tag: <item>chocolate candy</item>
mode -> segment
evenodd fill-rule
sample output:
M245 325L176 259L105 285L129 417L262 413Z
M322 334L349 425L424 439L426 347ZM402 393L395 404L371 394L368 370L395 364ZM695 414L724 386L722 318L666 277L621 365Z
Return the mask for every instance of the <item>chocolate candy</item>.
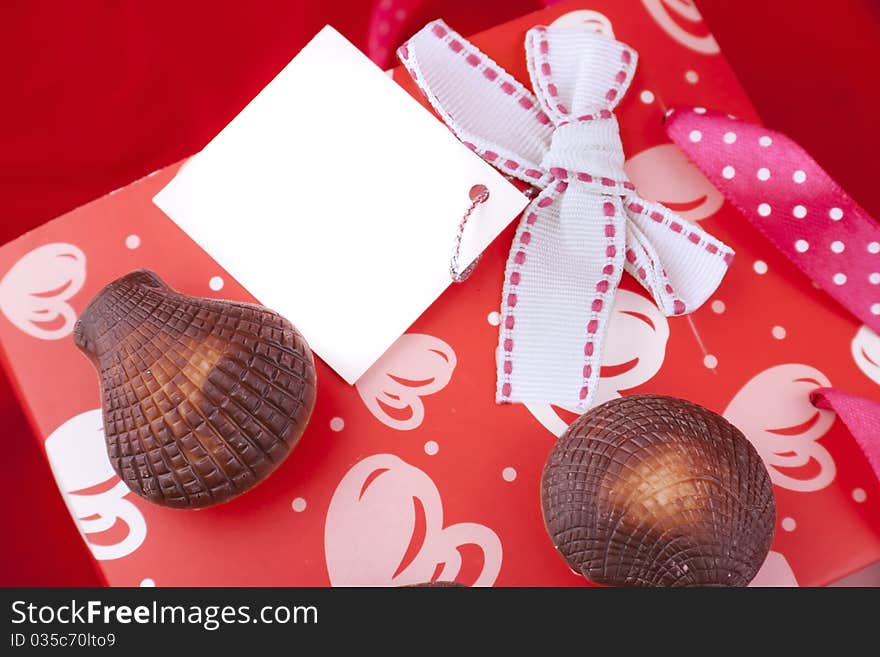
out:
M593 582L615 585L652 586L744 586L754 577L768 553L775 523L775 502L770 478L757 452L739 430L717 414L688 401L655 395L636 395L613 400L591 410L573 422L552 449L543 471L541 500L545 523L554 545L572 569Z
M303 433L315 403L316 385L313 357L304 337L284 318L272 311L257 305L190 297L173 291L153 273L141 269L110 283L89 303L74 328L74 341L98 369L101 387L105 438L112 467L133 492L152 502L170 507L199 508L227 501L261 482L284 461Z
M466 586L457 582L453 581L436 581L432 582L426 582L414 584L406 585L402 587L407 588L412 588L435 587L443 588L454 587L466 587Z

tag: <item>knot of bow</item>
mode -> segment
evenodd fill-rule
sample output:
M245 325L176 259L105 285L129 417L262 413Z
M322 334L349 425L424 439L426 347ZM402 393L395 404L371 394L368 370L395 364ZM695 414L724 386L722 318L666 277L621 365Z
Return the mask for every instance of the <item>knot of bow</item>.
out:
M624 156L614 109L627 90L635 70L638 54L625 44L583 28L532 28L526 33L525 50L534 95L497 64L439 20L428 24L398 50L401 60L440 117L466 145L502 171L542 189L523 214L507 261L502 299L496 398L498 402L551 403L581 410L590 407L600 375L603 340L622 272L625 268L647 289L665 315L681 315L695 310L716 290L733 257L733 250L659 204L639 198L624 172Z

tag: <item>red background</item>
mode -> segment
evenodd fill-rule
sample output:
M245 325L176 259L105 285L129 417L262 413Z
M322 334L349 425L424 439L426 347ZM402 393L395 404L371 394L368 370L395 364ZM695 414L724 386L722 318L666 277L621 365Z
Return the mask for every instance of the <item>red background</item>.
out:
M262 88L322 25L329 22L365 50L371 0L324 3L297 0L249 2L60 3L23 1L6 3L0 11L0 76L6 88L0 110L0 188L4 203L0 231L0 243L111 190L200 149ZM765 122L797 139L868 211L880 216L880 198L875 183L880 136L875 124L876 108L880 102L880 70L865 63L880 60L880 5L870 0L839 0L831 7L818 10L801 3L701 0L697 4ZM0 416L4 421L5 458L0 461L0 498L17 502L4 504L6 531L0 546L0 585L87 585L100 583L5 378L0 378ZM413 25L441 15L467 35L541 6L540 0L511 0L481 3L457 0L433 0Z

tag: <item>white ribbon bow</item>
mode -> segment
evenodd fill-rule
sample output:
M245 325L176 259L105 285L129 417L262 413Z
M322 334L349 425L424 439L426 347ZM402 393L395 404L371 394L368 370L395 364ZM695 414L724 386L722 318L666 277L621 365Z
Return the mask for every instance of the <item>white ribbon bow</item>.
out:
M529 73L537 98L488 57L439 20L428 24L399 49L400 58L441 118L465 144L501 170L543 189L522 215L507 263L502 301L496 401L553 403L582 410L590 407L600 375L603 340L614 297L624 267L651 293L664 315L680 315L697 309L718 287L734 254L730 248L659 204L640 199L623 171L624 155L613 110L626 91L636 68L637 54L627 45L585 28L533 28L527 31L525 45Z

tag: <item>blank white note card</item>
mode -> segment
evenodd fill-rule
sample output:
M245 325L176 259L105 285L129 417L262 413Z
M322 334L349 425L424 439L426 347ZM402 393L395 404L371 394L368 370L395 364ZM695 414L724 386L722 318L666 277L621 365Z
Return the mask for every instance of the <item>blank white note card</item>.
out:
M190 159L171 182L156 195L154 202L262 303L287 317L305 336L315 353L350 383L354 383L450 284L449 263L459 221L470 203L469 190L476 183L488 187L491 196L470 218L462 244L461 267L472 261L522 210L528 201L511 183L459 142L447 128L330 26L324 28L204 150Z

